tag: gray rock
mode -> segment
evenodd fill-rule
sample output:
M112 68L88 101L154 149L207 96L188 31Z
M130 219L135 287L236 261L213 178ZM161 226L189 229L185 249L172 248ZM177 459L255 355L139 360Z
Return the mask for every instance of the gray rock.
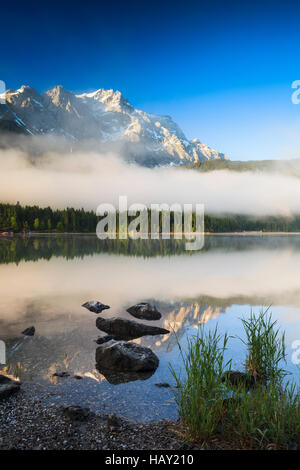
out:
M100 302L98 301L87 301L89 302L85 302L82 306L83 307L94 313L101 313L103 310L108 309L111 307Z
M240 371L228 371L223 374L222 379L221 377L222 382L226 382L230 385L234 387L238 387L243 386L247 388L248 390L256 386L256 380L254 376L255 375L245 373Z
M114 413L110 414L107 417L106 423L109 430L110 431L115 431L119 430L122 425L122 422L120 418Z
M13 380L6 376L2 375L0 375L0 400L4 399L8 397L12 394L15 393L20 390L20 387L21 383Z
M127 312L131 314L133 316L139 319L152 320L159 320L162 316L160 312L156 309L156 307L150 304L145 302L141 302L141 303L135 305L127 309Z
M79 406L73 405L69 405L71 406L64 407L62 408L62 412L64 416L67 420L74 421L86 421L88 418L90 414L90 409Z
M125 372L126 371L140 372L147 371L154 371L158 366L159 360L155 354L148 348L143 347L134 343L121 341L113 341L113 340L97 348L96 353L96 367L102 369Z
M23 335L28 336L34 336L35 332L35 328L33 325L32 327L26 328L22 333Z
M96 325L98 329L105 332L110 335L114 335L118 340L128 340L150 335L151 336L165 334L169 334L171 331L158 327L150 326L133 321L118 317L114 317L106 319L98 317L96 321Z

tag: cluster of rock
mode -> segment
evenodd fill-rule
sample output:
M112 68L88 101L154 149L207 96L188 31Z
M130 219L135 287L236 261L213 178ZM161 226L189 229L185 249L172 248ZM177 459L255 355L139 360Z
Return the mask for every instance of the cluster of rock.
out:
M135 380L144 380L149 378L155 371L159 364L159 359L151 349L142 346L130 341L145 336L163 335L171 333L163 328L146 324L120 317L103 318L99 316L96 321L97 328L107 334L96 339L98 346L96 350L96 367L100 373L104 375L109 382L113 384L117 384ZM144 302L135 305L127 309L127 312L136 318L151 321L159 320L162 315L153 305ZM0 375L0 400L6 398L12 394L20 390L21 382L16 381L4 375ZM90 301L83 304L82 306L92 312L98 314L111 307L98 301ZM35 336L35 327L32 326L26 329L21 333L25 336ZM65 378L71 376L67 371L53 373L53 377ZM82 376L73 376L78 379Z
M99 372L103 374L110 383L120 383L135 380L149 378L154 372L158 366L159 360L151 349L139 345L129 341L145 336L149 336L169 334L168 330L156 326L152 326L123 318L119 317L106 318L98 317L96 321L97 328L107 334L95 340L99 346L96 351L96 366ZM127 309L127 312L139 319L145 319L149 321L157 320L161 318L161 314L155 307L148 303L143 302L135 305ZM95 301L90 301L81 305L94 313L98 313L110 307L99 302Z

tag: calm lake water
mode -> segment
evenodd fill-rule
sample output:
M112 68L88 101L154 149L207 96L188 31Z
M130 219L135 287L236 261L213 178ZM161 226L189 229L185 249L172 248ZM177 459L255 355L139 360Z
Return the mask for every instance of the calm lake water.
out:
M184 349L189 336L195 334L201 324L206 329L218 326L221 332L243 337L240 318L249 316L251 309L257 312L264 306L269 305L282 330L286 332L287 356L287 368L292 378L299 379L299 370L292 360L292 342L300 339L300 236L210 236L206 237L204 249L198 252L186 252L182 241L100 241L94 236L34 236L27 238L0 239L0 339L5 341L7 348L8 368L24 381L34 381L49 390L49 404L79 404L88 406L96 412L113 412L137 420L176 418L177 414L171 390L155 387L156 382L175 384L168 367L170 362L178 372L182 366L176 336ZM100 300L112 308L103 312L103 316L121 316L134 320L125 309L140 301L154 302L163 315L159 322L144 322L173 330L174 334L136 339L136 343L149 347L157 354L161 363L155 373L147 379L115 384L95 369L95 339L102 334L95 326L96 315L81 307L86 300ZM228 355L234 358L234 368L241 368L245 351L242 342L236 337L229 342ZM21 332L33 324L37 330L35 336L23 338ZM53 377L54 372L67 371L72 375L68 378ZM74 373L84 377L80 380L73 378Z

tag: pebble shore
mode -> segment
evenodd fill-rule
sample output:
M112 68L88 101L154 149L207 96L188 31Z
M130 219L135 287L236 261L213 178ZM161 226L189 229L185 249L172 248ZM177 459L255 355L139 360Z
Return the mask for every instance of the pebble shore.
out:
M70 419L62 407L46 403L49 393L40 389L36 384L22 388L19 392L0 402L0 450L24 449L37 450L132 450L155 449L161 450L192 449L193 445L185 443L183 438L177 430L178 424L167 420L143 424L112 415L99 415L89 412L87 417L81 421Z

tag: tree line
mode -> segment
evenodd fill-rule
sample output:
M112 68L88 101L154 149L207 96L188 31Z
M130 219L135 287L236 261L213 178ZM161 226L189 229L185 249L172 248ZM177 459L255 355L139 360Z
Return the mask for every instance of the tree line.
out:
M81 209L68 208L61 210L54 210L50 207L42 208L36 206L23 206L19 203L15 204L10 204L0 203L0 230L9 226L15 232L19 232L24 229L32 232L85 233L95 233L97 224L101 218L94 212ZM242 215L231 215L216 216L205 214L204 221L205 232L215 233L230 232L252 231L273 232L300 232L300 216L288 217L275 216L257 217ZM170 224L170 228L171 232L176 231L173 214L171 211ZM196 214L193 214L193 230L196 225ZM136 216L130 216L128 220L129 224ZM150 211L148 212L149 228L150 226ZM161 215L160 217L160 230L161 228Z
M91 211L86 211L82 209L67 208L63 210L54 210L49 207L43 208L36 206L22 206L18 203L14 205L0 203L0 228L10 227L13 231L18 232L24 229L29 231L44 232L78 232L82 233L89 232L94 232L97 224L98 219L95 213Z

